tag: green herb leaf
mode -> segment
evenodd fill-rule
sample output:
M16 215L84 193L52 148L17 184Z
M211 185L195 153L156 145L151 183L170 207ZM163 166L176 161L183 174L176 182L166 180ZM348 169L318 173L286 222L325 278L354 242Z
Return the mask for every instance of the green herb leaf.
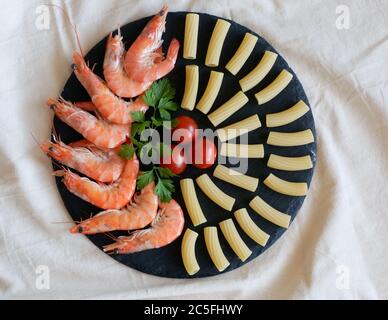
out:
M171 120L171 116L169 112L167 110L163 109L159 109L160 115L163 120L167 121Z
M143 99L146 104L150 106L155 108L159 107L160 102L163 97L163 103L165 103L174 98L176 92L174 88L169 80L165 78L165 79L160 80L153 83L151 87L146 91L144 96Z
M175 188L172 180L170 179L159 179L155 189L155 193L158 195L161 202L169 202L172 198L172 194L175 190Z
M171 100L170 99L170 98L163 97L160 101L158 107L160 109L165 109L171 111L176 111L178 108L179 107L177 103Z
M145 120L145 113L141 111L134 111L136 112L132 112L131 115L133 122L144 122Z
M155 127L159 127L163 124L163 120L162 119L154 118L156 117L151 117L152 123Z
M137 187L140 191L142 189L155 180L154 170L152 169L153 170L143 172L138 176L137 181Z
M143 121L145 122L137 123L133 123L131 129L131 136L133 137L137 134L141 135L140 134L146 129L149 128L149 127L151 123L150 121Z
M169 168L159 167L155 167L155 171L156 169L160 177L164 179L171 178L176 176Z
M125 145L122 145L119 152L119 156L123 158L128 160L132 159L133 156L135 152L135 149L133 145L123 144Z

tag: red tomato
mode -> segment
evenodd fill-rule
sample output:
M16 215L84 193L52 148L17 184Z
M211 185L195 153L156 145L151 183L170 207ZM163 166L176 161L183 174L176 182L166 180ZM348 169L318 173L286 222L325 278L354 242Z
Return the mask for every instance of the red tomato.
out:
M178 116L176 119L178 122L177 126L174 128L172 132L173 138L179 139L180 140L174 142L182 143L182 142L186 144L190 143L195 139L197 132L198 126L194 119L188 116ZM175 132L175 136L174 138L174 134Z
M184 150L180 147L175 145L172 149L172 153L171 155L161 159L161 163L160 166L166 168L170 169L173 173L178 175L184 172L187 166L186 161L186 159L184 155Z
M211 167L215 163L217 155L217 149L214 143L210 140L206 138L201 138L203 139L199 139L195 140L193 151L193 156L192 154L193 159L192 164L196 167L202 169L206 169Z

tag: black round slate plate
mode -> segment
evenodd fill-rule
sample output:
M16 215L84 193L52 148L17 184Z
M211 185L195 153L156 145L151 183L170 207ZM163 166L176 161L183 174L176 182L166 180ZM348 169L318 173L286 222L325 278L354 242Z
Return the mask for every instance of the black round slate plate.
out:
M249 133L249 144L264 143L266 157L262 159L250 159L248 174L260 178L259 189L254 194L235 187L214 178L214 182L228 194L237 199L232 213L224 210L213 203L197 188L198 197L208 222L198 227L193 227L188 216L186 216L186 225L199 233L196 248L196 254L201 270L192 277L205 277L219 274L209 257L205 246L202 229L206 226L217 226L220 221L233 217L234 210L245 207L254 221L271 236L265 249L258 245L246 236L235 221L238 230L243 239L252 251L250 258L242 263L229 247L220 230L219 234L221 245L231 265L224 272L230 271L239 267L257 257L270 247L286 230L265 220L252 211L247 204L257 194L276 209L291 215L293 221L304 200L304 197L292 197L276 193L265 186L262 182L271 172L284 179L297 182L306 182L310 184L314 169L296 172L288 172L269 169L266 164L270 153L288 156L296 156L311 155L315 168L316 156L316 143L304 146L283 148L266 145L266 141L269 131L265 125L265 114L277 112L287 109L301 99L308 104L308 100L301 84L285 60L279 55L274 67L261 83L247 93L250 102L220 126L225 126L257 113L263 125L260 129ZM211 70L217 70L225 73L224 79L220 93L214 105L213 110L234 95L240 89L238 80L255 67L263 55L265 50L276 51L272 46L254 32L232 21L231 26L226 38L218 68L207 68L204 63L210 37L218 17L200 13L200 24L197 60L186 60L182 58L182 48L175 69L168 76L177 89L176 101L181 101L185 83L185 64L198 64L200 72L200 84L198 98L204 92ZM183 266L180 249L182 236L174 242L166 247L128 255L109 255L114 259L130 267L152 275L175 278L189 278ZM246 32L252 33L260 37L253 52L241 71L234 77L224 67L239 46ZM286 69L294 75L293 80L283 92L266 104L258 106L253 94L268 85L279 73L282 69ZM58 177L57 186L67 209L74 220L86 219L100 210L70 193ZM165 52L172 38L177 38L183 45L185 18L186 12L173 12L168 14L165 34L163 35ZM91 99L73 74L65 85L62 96L72 102ZM315 136L314 120L311 111L299 119L286 126L275 128L275 131L290 132L311 128ZM127 47L132 43L150 18L148 17L128 24L120 29ZM95 71L101 77L106 38L100 42L87 54L86 58L90 65L96 64ZM65 144L83 138L69 127L55 117L54 124L55 128ZM197 120L201 128L213 128L207 117L197 111L188 112L181 110L176 114L188 114ZM105 234L87 236L99 248L112 242ZM191 167L181 176L195 178L205 171ZM179 182L177 179L175 199L185 208L179 189ZM205 170L211 176L215 167ZM116 236L126 233L115 232Z

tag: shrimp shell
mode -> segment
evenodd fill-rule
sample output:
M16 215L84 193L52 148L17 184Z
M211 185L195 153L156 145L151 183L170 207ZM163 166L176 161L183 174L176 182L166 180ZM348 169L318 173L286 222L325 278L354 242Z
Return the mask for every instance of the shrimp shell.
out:
M112 244L104 246L103 249L106 252L112 252L118 254L125 254L138 252L146 250L159 248L168 245L180 236L183 230L184 224L184 217L182 209L175 200L172 200L168 203L160 203L159 206L160 209L155 219L149 228L133 232L129 237L120 237Z
M143 82L155 81L167 75L174 68L178 54L180 45L178 39L173 39L170 44L166 58L164 60L161 48L163 41L161 40L162 35L165 30L166 17L168 12L168 6L164 6L160 12L151 19L141 33L128 50L125 56L124 65L125 70L130 78L136 81Z
M93 234L118 230L134 230L143 228L150 224L154 219L157 213L158 205L158 198L155 194L155 185L153 182L141 190L140 194L136 194L134 197L134 201L121 210L107 210L102 212L91 218L86 220L71 228L70 231L72 233Z
M81 140L83 141L67 145L61 141L52 142L48 141L40 145L41 150L49 156L59 162L91 178L100 182L110 183L117 180L120 176L123 170L125 164L125 160L119 156L115 150L107 149L102 150L86 140Z
M134 155L131 160L127 160L123 171L119 179L115 182L108 185L100 183L97 183L85 177L81 177L77 174L74 173L69 170L61 170L54 172L54 175L63 177L63 181L68 190L82 199L102 209L121 209L129 203L135 191L136 185L136 180L139 170L139 162L135 155Z
M130 129L128 125L123 125L113 124L101 119L96 118L94 115L77 107L70 103L63 100L56 100L50 99L46 102L59 118L82 135L88 140L99 147L111 149L116 147L125 142L129 134Z
M145 113L149 107L144 103L142 95L134 101L127 102L116 96L98 76L91 71L81 54L74 52L73 59L74 64L73 66L75 75L91 97L91 99L97 110L103 117L113 123L120 124L127 124L132 122L131 112L140 111Z
M139 82L135 81L128 76L124 69L124 60L125 50L120 33L114 36L111 33L108 38L103 67L104 73L104 77L108 87L117 95L121 97L132 98L140 95L152 85L152 82Z

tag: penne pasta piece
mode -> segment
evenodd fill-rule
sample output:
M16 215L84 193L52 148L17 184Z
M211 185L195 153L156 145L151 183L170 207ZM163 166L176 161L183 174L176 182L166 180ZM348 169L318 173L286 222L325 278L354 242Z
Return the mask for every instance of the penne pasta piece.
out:
M274 81L265 88L255 94L255 96L257 100L259 105L263 104L271 100L277 96L283 90L284 90L291 81L293 77L291 73L284 69L280 73Z
M291 196L303 196L307 195L308 189L307 183L303 182L290 182L279 178L273 174L271 173L264 181L263 183L268 187L274 191L278 192L279 193Z
M223 128L216 130L216 132L221 142L224 142L230 140L247 133L251 131L255 130L261 127L261 123L259 118L257 114L254 115L249 117L245 119L235 123Z
M211 67L216 67L219 65L219 61L221 53L225 39L230 27L230 23L222 19L218 19L213 31L209 44L205 61L205 65Z
M220 107L209 115L208 116L209 119L212 124L216 127L227 119L232 115L242 108L249 100L249 98L241 91L239 91L239 92L226 102Z
M294 171L305 170L313 168L313 164L310 156L309 155L300 157L286 157L273 154L271 154L268 161L268 167L279 170Z
M183 57L186 59L196 59L197 49L198 36L199 22L199 14L190 13L186 15L184 40Z
M224 73L215 71L211 71L208 83L204 93L198 103L196 107L198 110L205 114L209 112L213 105L217 97L223 81Z
M223 252L219 241L217 229L216 227L205 227L204 229L204 233L205 243L210 257L218 271L221 272L225 270L230 264Z
M195 232L188 228L187 228L183 237L181 247L181 253L184 266L186 270L189 275L193 275L197 273L200 269L200 267L197 261L195 253L195 249L196 241L198 237L198 233Z
M246 261L244 260L248 259L252 252L251 251L245 243L239 234L232 219L228 219L219 223L222 232L227 241L232 249L235 253L240 259L242 261Z
M271 131L268 136L267 143L270 145L286 147L289 146L299 146L308 144L314 142L314 137L312 132L310 128L306 130L297 132L288 133L284 132L275 132Z
M257 226L255 222L252 220L247 211L245 208L237 210L234 214L236 219L240 226L249 237L253 240L260 245L264 247L267 243L269 238L270 238L270 235L265 232Z
M226 210L231 211L235 202L234 198L224 193L221 189L217 187L207 174L203 174L196 179L197 184L206 196L215 203Z
M213 173L214 177L215 177L229 183L241 188L254 192L257 189L259 181L258 179L247 175L245 175L237 171L230 168L228 168L222 165L218 165L214 171Z
M267 127L276 127L285 125L290 123L298 119L308 112L310 110L308 106L306 105L304 101L300 100L300 101L290 108L281 112L266 115L266 121Z
M186 74L185 89L183 98L181 103L181 107L186 110L190 111L194 109L196 101L198 89L199 79L199 73L198 66L194 65L187 65L186 68Z
M197 226L207 221L200 206L196 193L193 180L191 179L180 179L180 185L182 194L185 204L187 211L194 226Z
M270 71L275 63L278 56L279 55L270 51L265 51L264 55L256 67L249 73L239 81L241 88L245 92L251 89L261 82Z
M275 224L284 228L288 228L290 224L291 219L291 215L285 214L275 209L268 204L258 196L256 196L249 204L250 207L257 213L265 219Z
M227 64L225 68L234 75L236 75L240 70L248 59L252 52L258 40L257 36L253 35L249 33L246 33L239 47L234 55L231 59Z
M264 148L263 144L257 144L251 145L245 144L223 143L222 142L220 153L220 155L225 157L248 158L263 158L264 156Z

